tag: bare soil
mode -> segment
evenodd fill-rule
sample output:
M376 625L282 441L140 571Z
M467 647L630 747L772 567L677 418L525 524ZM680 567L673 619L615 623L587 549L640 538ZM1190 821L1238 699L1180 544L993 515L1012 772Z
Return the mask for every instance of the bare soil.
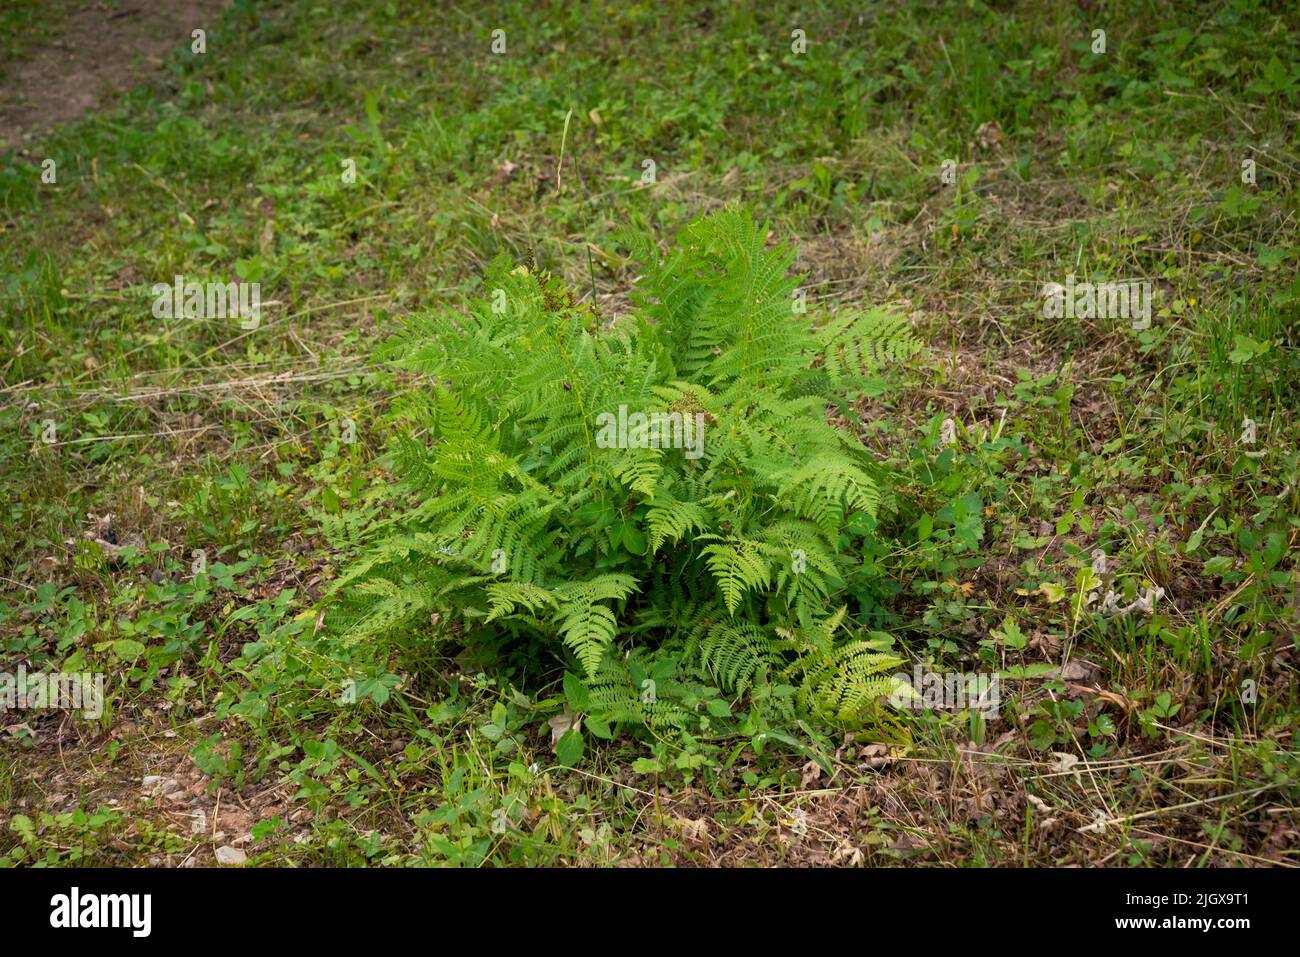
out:
M168 54L190 43L192 29L209 29L226 4L226 0L132 0L71 3L56 39L29 49L15 62L5 65L0 93L0 146L17 148L58 125L75 120L91 109L107 106L129 89L159 75Z

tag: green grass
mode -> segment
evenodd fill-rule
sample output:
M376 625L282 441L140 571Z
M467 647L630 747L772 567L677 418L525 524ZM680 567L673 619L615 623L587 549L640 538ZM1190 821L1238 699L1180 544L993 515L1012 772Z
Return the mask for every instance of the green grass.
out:
M32 146L58 163L52 186L27 159L0 157L0 667L104 672L109 706L62 738L57 715L9 713L0 721L0 849L10 862L210 863L213 848L246 834L252 863L532 863L1295 864L1296 634L1300 632L1296 239L1300 34L1285 4L1238 1L1210 10L1188 3L1104 3L1087 15L1059 5L884 5L865 15L822 2L791 12L648 3L596 9L493 3L435 10L409 4L238 4L210 31L204 56L179 47L162 80ZM770 724L763 693L737 699L707 735L605 741L593 735L573 768L558 765L547 723L566 703L559 675L434 653L418 639L347 649L317 629L315 601L395 505L385 458L393 398L416 383L370 358L373 346L412 313L465 303L498 253L554 271L608 316L627 314L636 274L615 234L629 227L667 245L683 224L728 202L749 202L796 251L811 304L834 307L906 300L929 350L836 420L900 472L895 550L864 556L892 586L879 611L905 657L942 670L1010 673L1000 721L942 712L905 712L906 745L799 723ZM177 276L262 283L262 326L153 318L149 287ZM1150 280L1156 293L1150 329L1110 319L1045 320L1039 291L1064 277ZM1104 549L1121 603L1162 586L1154 618L1101 619L1087 603L1093 550ZM140 780L192 770L209 831L194 836ZM252 807L254 818L212 827L213 808ZM108 549L84 537L110 513ZM1238 442L1245 416L1258 423L1253 449ZM1108 31L1105 55L1089 50L1096 27ZM807 53L791 52L793 29L807 31ZM10 50L26 31L0 20ZM505 30L506 54L490 52L492 30ZM1242 159L1256 161L1256 183L1241 182ZM941 182L943 160L956 160L956 183Z

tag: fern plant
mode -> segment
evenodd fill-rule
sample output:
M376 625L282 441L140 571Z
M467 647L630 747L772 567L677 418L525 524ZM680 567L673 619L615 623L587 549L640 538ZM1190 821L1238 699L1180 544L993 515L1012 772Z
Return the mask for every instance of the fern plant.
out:
M729 208L689 225L666 256L647 240L629 240L644 272L634 292L635 315L608 328L552 277L498 260L487 275L487 294L464 312L420 315L381 349L384 358L422 378L400 409L406 426L393 451L394 469L410 494L410 508L394 516L372 549L337 581L330 627L354 642L424 627L437 615L437 634L473 645L558 657L582 679L591 709L613 720L655 726L687 727L706 687L737 696L774 681L794 688L801 710L837 722L862 723L891 691L899 660L879 651L881 634L852 634L847 610L872 593L877 513L888 496L886 476L853 436L827 423L827 407L857 395L882 367L919 349L904 316L885 307L813 317L797 309L790 249L766 247L767 228L745 211Z

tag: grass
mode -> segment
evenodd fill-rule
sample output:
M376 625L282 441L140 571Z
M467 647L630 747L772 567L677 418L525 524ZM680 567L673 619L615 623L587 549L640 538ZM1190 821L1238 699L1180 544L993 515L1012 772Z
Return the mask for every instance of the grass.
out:
M52 712L6 713L0 733L0 860L10 863L210 864L216 847L238 845L254 864L622 864L1239 865L1296 863L1296 636L1300 631L1296 227L1300 36L1283 4L1108 3L1087 15L1055 4L883 6L866 15L815 2L794 13L674 4L614 4L593 16L561 5L490 3L438 11L400 4L287 2L233 7L209 32L205 55L178 48L163 78L0 164L0 483L0 652L6 667L104 673L108 703L97 721ZM547 723L565 703L559 679L433 655L415 639L390 647L338 649L318 631L315 601L392 505L385 459L392 397L413 384L369 359L374 344L411 312L461 304L499 252L560 273L608 316L626 313L635 276L615 237L628 226L666 243L685 222L729 202L750 202L797 251L811 305L905 301L930 348L842 421L900 471L901 547L875 561L895 585L886 623L904 656L942 671L1002 671L1007 695L998 721L952 712L907 712L908 746L807 725L768 726L761 701L736 701L715 734L649 741L592 739L572 768L557 763ZM177 276L262 283L262 325L154 319L148 290ZM1111 319L1044 319L1040 290L1067 278L1149 280L1155 295L1150 329ZM1100 617L1088 603L1097 548L1122 604L1160 586L1154 616ZM7 22L6 50L37 41ZM42 183L37 157L57 160L57 183ZM1239 441L1247 416L1258 426L1253 447Z

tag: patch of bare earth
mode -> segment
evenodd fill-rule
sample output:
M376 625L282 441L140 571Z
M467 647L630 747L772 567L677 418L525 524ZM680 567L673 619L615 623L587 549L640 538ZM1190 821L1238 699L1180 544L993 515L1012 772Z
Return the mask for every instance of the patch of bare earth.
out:
M0 90L0 146L17 147L61 124L71 122L90 110L110 104L117 96L157 75L167 55L190 41L193 29L209 29L226 4L224 0L128 0L124 2L84 2L68 12L57 38L27 51L17 62L6 65L4 82Z

